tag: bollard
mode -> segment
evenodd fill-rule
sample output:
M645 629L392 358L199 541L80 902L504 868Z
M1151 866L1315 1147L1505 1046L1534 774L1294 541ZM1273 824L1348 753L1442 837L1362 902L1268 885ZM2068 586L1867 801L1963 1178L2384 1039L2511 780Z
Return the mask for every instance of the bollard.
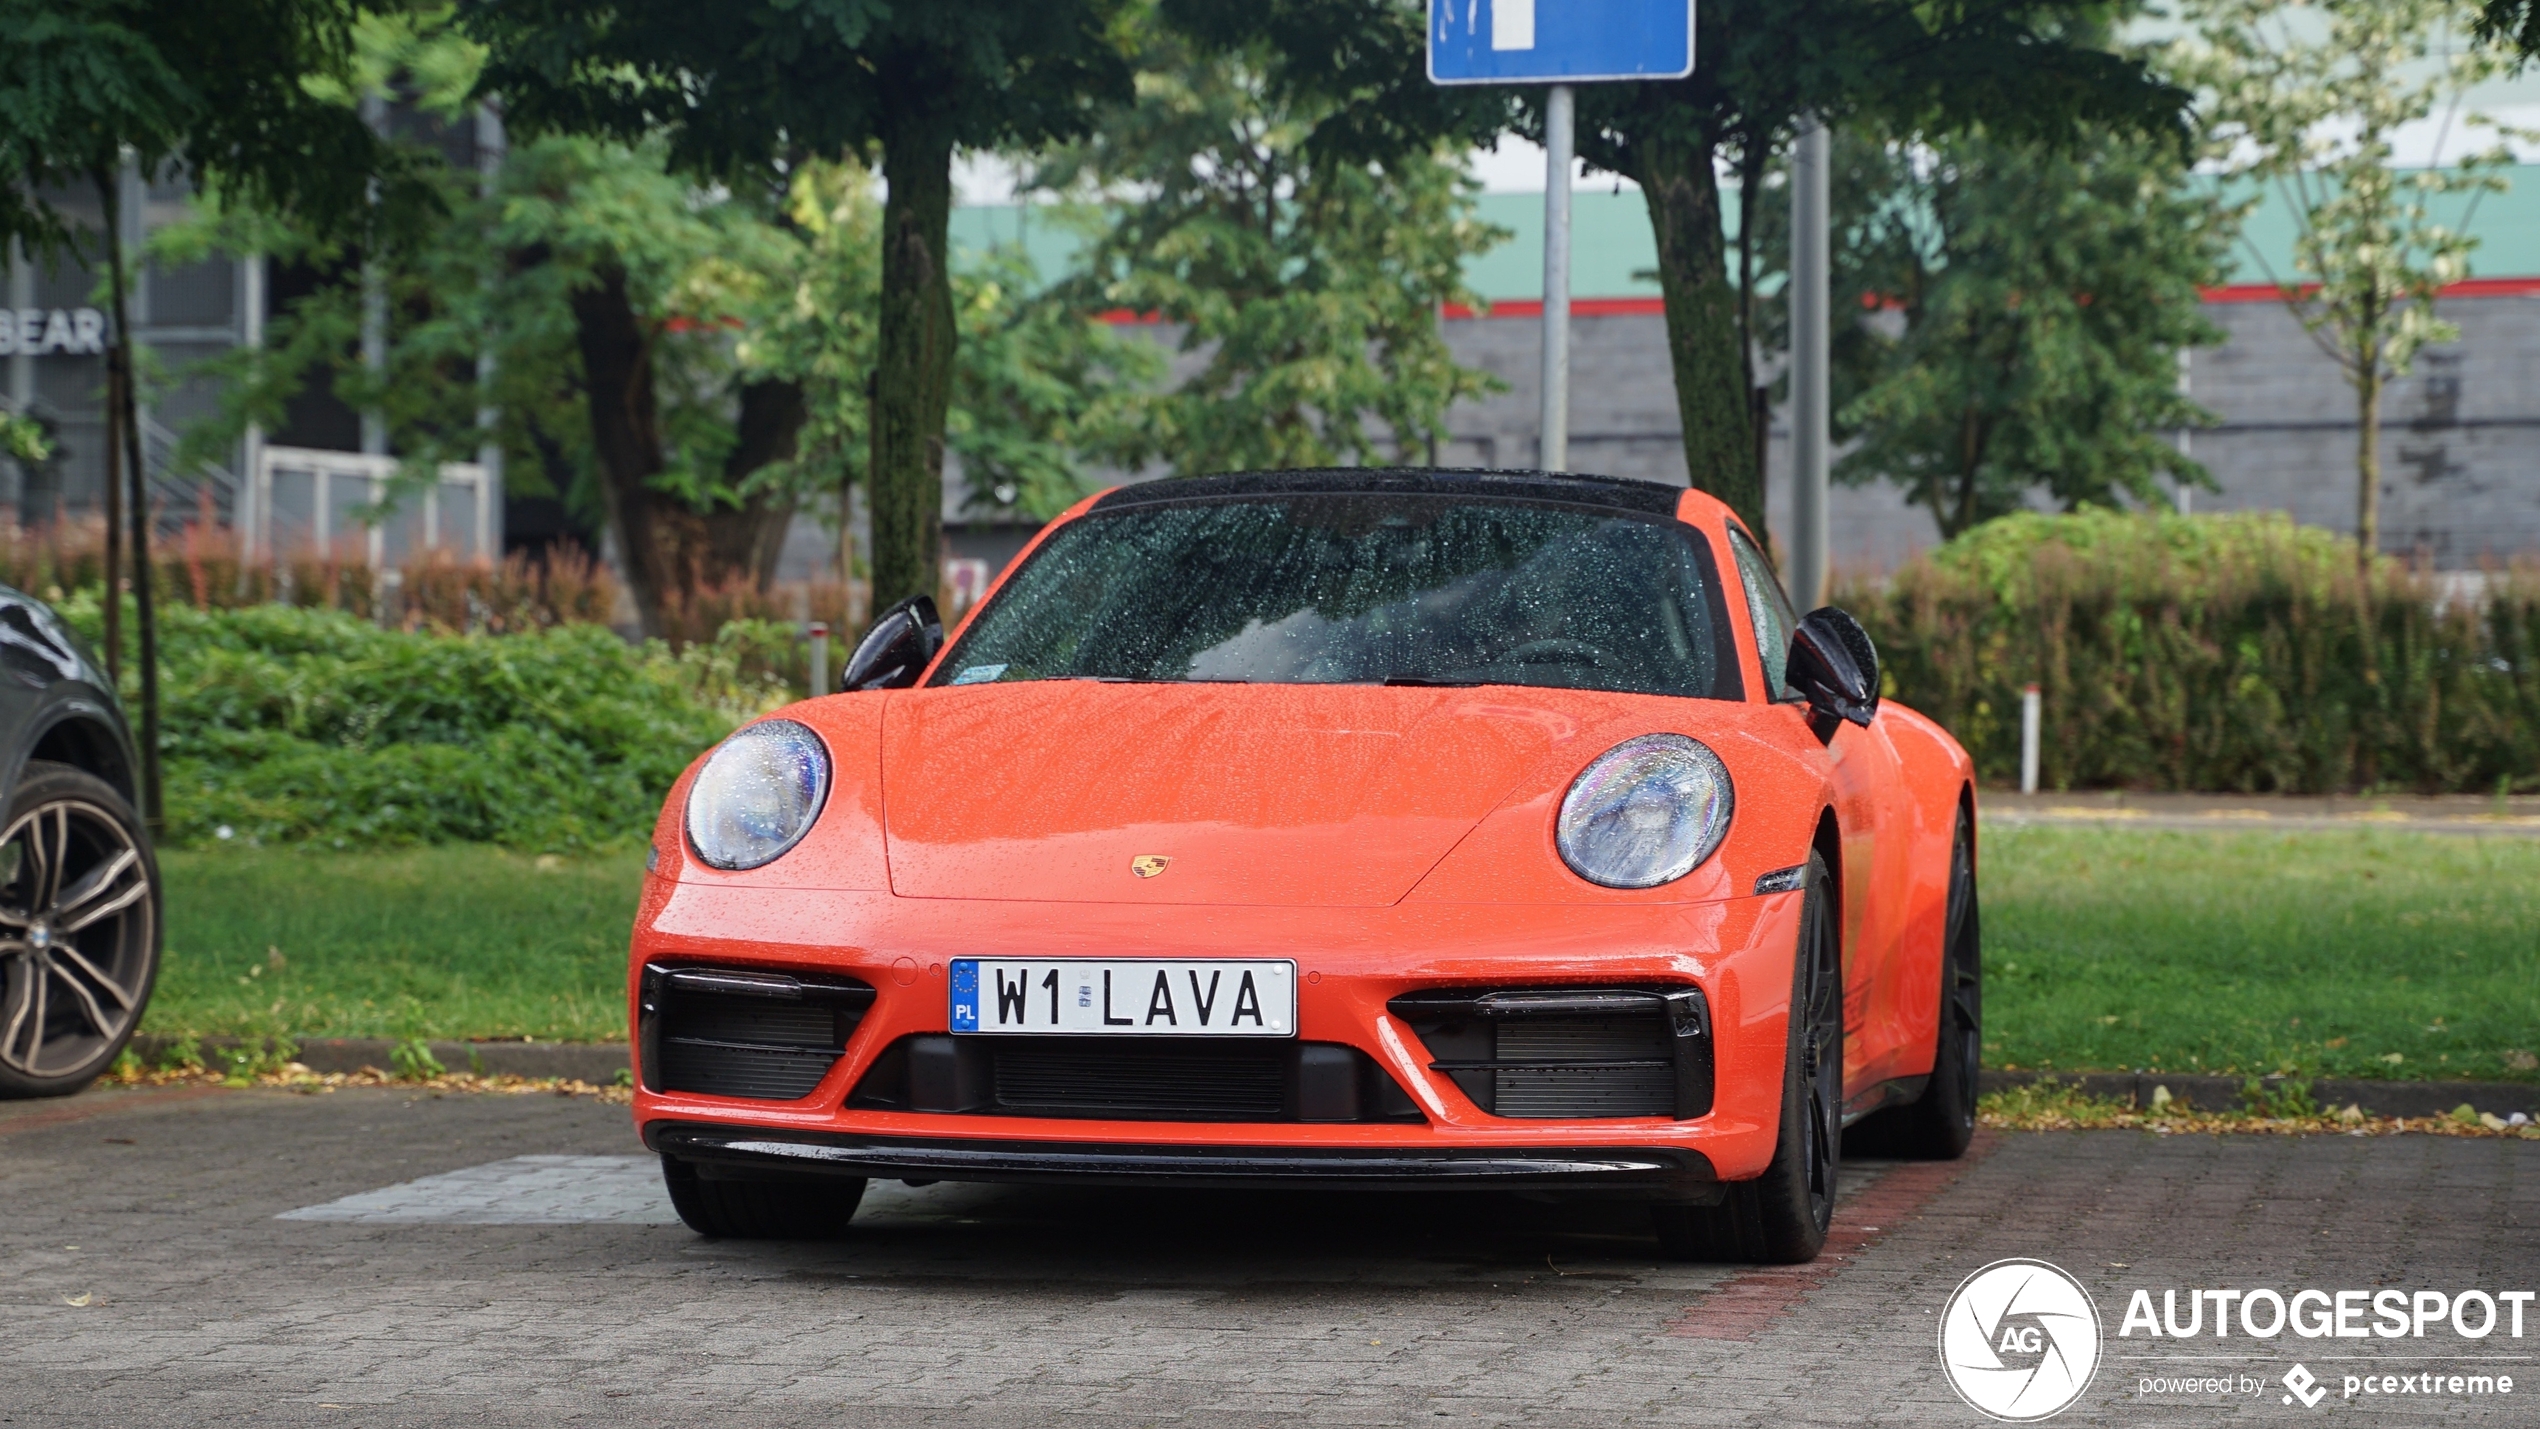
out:
M2034 683L2024 687L2022 695L2021 720L2020 789L2023 794L2034 794L2038 789L2042 712L2041 688Z
M815 697L829 693L827 672L829 627L825 622L809 623L810 652L809 695Z

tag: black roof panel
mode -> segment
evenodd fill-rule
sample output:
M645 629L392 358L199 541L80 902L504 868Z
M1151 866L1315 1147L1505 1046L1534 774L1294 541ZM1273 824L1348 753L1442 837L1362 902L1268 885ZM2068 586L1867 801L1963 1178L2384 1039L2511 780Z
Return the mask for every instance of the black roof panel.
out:
M1327 468L1321 469L1240 472L1155 480L1122 486L1105 495L1093 509L1103 511L1150 505L1282 495L1353 494L1457 497L1555 503L1672 517L1685 488L1659 482L1539 471L1431 468Z

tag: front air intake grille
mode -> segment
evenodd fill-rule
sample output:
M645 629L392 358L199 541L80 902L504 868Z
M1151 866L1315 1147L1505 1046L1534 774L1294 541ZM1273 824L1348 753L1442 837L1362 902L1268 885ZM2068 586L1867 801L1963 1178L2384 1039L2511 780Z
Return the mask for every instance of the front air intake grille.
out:
M643 979L639 1053L648 1089L787 1102L807 1096L834 1066L875 995L871 987L855 979L820 975L773 974L730 969L647 966Z
M1674 1106L1674 1070L1668 1028L1655 1009L1640 1016L1551 1018L1496 1023L1495 1115L1532 1118L1670 1116Z
M847 1101L850 1107L937 1113L1204 1123L1277 1122L1417 1122L1424 1119L1398 1083L1365 1054L1347 1045L1270 1039L1087 1037L924 1034L902 1038L879 1054Z
M1389 1011L1410 1024L1434 1057L1430 1069L1446 1074L1484 1111L1501 1117L1539 1119L1701 1116L1711 1109L1713 1057L1707 1011L1698 987L1650 988L1439 990L1404 995L1389 1002Z

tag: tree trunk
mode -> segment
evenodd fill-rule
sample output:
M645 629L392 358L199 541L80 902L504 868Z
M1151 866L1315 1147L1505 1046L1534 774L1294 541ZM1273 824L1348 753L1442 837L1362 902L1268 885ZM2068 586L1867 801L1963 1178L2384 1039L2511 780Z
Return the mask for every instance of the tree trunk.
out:
M2381 466L2379 455L2381 428L2380 402L2384 380L2376 364L2368 364L2360 371L2356 385L2359 421L2358 472L2358 523L2357 534L2359 570L2368 573L2379 546Z
M738 438L725 463L725 480L736 488L765 466L793 459L809 411L801 385L787 380L765 379L744 384L740 394ZM747 572L763 592L771 584L798 501L789 493L759 492L747 497L736 511L717 512L715 547L724 569Z
M629 588L647 636L703 636L712 632L682 629L680 620L700 590L745 580L764 591L771 580L796 503L789 494L759 491L736 503L698 511L652 485L666 466L660 431L650 334L631 307L622 268L602 268L600 283L573 296L595 447L610 517L619 537ZM723 479L736 488L763 466L792 458L807 411L801 387L788 381L764 380L745 384L740 392L737 440L724 461Z
M952 144L942 131L914 124L887 136L882 159L888 194L883 223L883 251L869 469L874 610L915 594L935 595L939 582L944 431L949 404L956 337L947 256Z
M120 381L121 365L110 355L107 365L109 415L105 430L104 472L103 625L104 657L108 679L120 698L123 642L121 624L120 584L123 566L122 556L123 426L113 415L121 408L115 386ZM124 340L118 329L116 343Z
M108 404L105 438L103 618L104 656L108 677L119 697L123 647L120 592L122 561L123 426L119 419L120 402L114 390L121 367L111 356L107 362ZM100 196L103 221L113 255L120 230L119 174L111 168L99 167L91 176ZM121 344L128 340L118 308L113 342Z
M1641 144L1638 174L1655 232L1668 339L1690 484L1723 500L1754 533L1765 529L1761 487L1750 431L1748 390L1735 295L1729 282L1712 142L1670 138Z
M160 767L161 731L154 592L148 538L151 517L147 498L146 455L139 428L125 258L120 227L120 172L108 177L101 168L98 183L104 197L105 243L109 263L114 344L109 353L111 409L106 418L121 435L129 476L129 515L136 605L141 712L139 810L154 834L164 830ZM120 607L110 535L106 591L110 611Z
M1759 517L1752 533L1769 560L1772 544L1761 518L1768 505L1770 394L1768 386L1757 383L1755 367L1759 344L1756 332L1755 271L1755 214L1761 193L1765 148L1749 135L1740 163L1740 224L1738 232L1738 307L1740 382L1748 397L1747 412L1756 489L1754 505Z
M650 340L631 307L623 268L610 264L597 270L597 282L571 295L595 455L609 521L618 538L625 579L645 635L666 635L663 607L678 583L657 520L652 482L664 469Z

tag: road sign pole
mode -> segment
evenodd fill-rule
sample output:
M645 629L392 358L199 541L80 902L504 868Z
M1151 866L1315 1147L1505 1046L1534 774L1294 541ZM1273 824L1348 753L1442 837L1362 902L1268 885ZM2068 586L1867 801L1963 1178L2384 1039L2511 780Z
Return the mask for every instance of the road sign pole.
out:
M1566 471L1568 432L1571 193L1574 141L1574 94L1570 85L1551 85L1546 106L1546 169L1541 396L1539 467L1547 471Z
M1790 591L1804 610L1824 604L1828 574L1829 320L1830 253L1828 232L1830 136L1823 124L1809 117L1798 132L1791 165L1792 222L1790 308L1793 521L1789 539Z
M1542 358L1538 466L1551 472L1568 470L1568 418L1571 177L1574 151L1574 84L1683 79L1694 70L1694 0L1599 0L1591 5L1530 0L1428 0L1427 55L1429 78L1436 84L1548 85L1545 110L1546 170Z

